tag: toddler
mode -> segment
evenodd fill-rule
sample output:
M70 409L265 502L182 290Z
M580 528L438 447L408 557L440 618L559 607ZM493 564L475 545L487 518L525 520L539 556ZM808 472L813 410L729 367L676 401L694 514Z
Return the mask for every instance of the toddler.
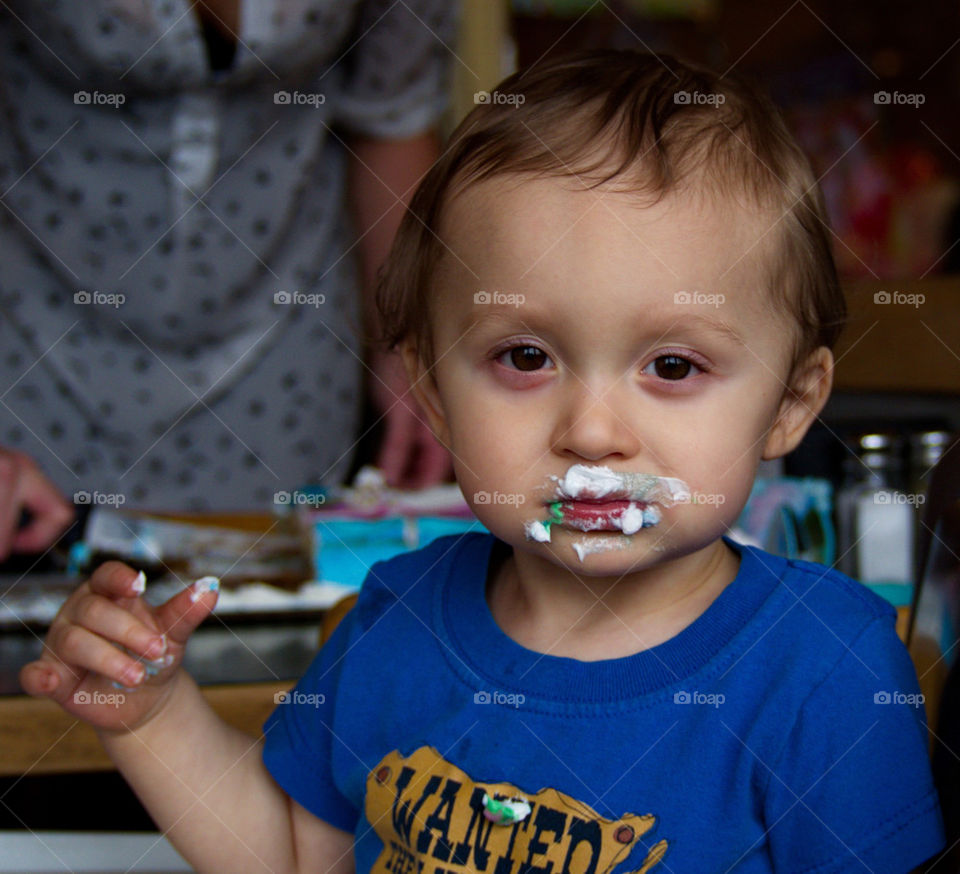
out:
M777 557L725 536L747 500L760 460L780 458L798 445L831 390L832 347L846 315L816 180L772 104L745 84L663 56L596 50L541 64L507 79L462 122L413 199L381 276L380 303L385 334L402 353L413 389L435 434L451 450L461 490L488 531L448 537L372 567L355 605L255 741L220 722L179 664L189 634L213 607L216 594L201 584L154 610L141 600L142 577L117 562L104 565L70 598L51 627L44 657L23 669L23 686L95 725L109 753L165 833L199 871L543 873L909 872L942 849L944 833L927 759L927 733L912 660L894 632L895 609L856 582L820 565ZM114 682L134 688L119 707L94 700Z

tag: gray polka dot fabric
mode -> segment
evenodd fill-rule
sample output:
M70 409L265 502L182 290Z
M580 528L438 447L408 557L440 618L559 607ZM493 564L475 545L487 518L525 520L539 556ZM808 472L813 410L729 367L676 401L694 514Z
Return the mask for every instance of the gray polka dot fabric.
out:
M238 48L231 67L214 71L191 0L8 0L0 9L0 445L29 452L68 496L81 490L123 494L129 505L198 510L266 506L276 493L308 482L338 482L350 464L360 409L359 276L345 202L346 136L406 137L429 129L445 107L458 5L447 0L242 0Z

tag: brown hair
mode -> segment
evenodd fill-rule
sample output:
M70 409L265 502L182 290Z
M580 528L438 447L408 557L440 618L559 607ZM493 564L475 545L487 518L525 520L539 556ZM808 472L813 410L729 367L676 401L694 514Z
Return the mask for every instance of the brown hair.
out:
M428 367L434 358L430 317L432 274L445 249L439 237L444 203L467 185L508 174L574 176L592 181L591 188L608 184L658 200L690 180L722 195L747 197L750 203L777 210L778 237L765 267L773 304L793 315L799 327L792 352L795 365L820 345L833 347L847 315L833 260L822 197L808 162L771 101L737 76L723 76L668 56L618 50L591 50L562 57L511 75L469 113L452 134L445 151L423 179L401 223L388 258L381 269L377 294L384 340L392 347L410 338Z

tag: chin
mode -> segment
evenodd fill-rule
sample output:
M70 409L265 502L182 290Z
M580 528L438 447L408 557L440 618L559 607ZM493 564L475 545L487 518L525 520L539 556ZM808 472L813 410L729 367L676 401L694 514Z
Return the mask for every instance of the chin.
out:
M649 538L645 542L633 537L615 533L599 533L585 534L577 532L556 538L549 543L538 543L525 539L520 543L513 543L515 548L541 557L576 574L593 577L608 576L620 576L649 566L663 560L663 551L656 538Z

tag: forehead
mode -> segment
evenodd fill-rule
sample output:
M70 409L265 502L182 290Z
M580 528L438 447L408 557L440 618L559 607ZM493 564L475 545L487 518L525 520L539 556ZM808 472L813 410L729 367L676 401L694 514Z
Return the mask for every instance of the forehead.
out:
M668 193L656 203L637 194L607 188L589 189L574 177L541 178L503 176L468 185L451 197L444 210L441 235L448 251L447 267L463 270L490 263L490 259L505 260L512 270L529 277L544 262L562 267L569 263L608 264L611 269L637 267L639 263L677 279L716 281L719 274L742 276L757 270L771 254L779 237L780 216L776 211L707 193L703 188Z
M664 293L709 291L722 287L752 290L758 305L770 297L764 270L781 238L780 214L773 210L692 189L669 193L655 203L632 193L609 188L589 189L574 177L542 178L508 176L472 184L452 196L443 214L441 234L445 250L436 275L442 289L450 283L460 288L492 281L523 283L563 280L586 282L599 292L598 282L621 284L655 283Z

